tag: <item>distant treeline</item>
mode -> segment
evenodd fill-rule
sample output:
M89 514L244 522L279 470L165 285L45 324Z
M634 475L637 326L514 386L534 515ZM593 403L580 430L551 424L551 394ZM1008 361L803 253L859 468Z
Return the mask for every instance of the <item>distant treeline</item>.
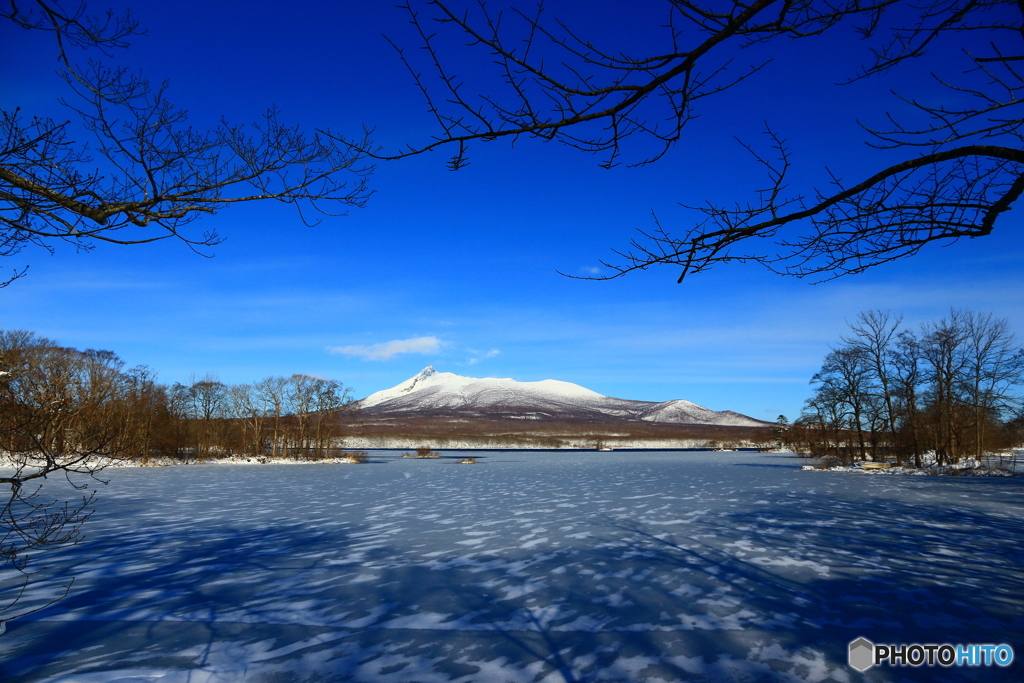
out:
M817 456L834 456L845 462L866 457L921 466L922 455L932 452L940 466L1022 443L1022 397L1013 390L1024 382L1024 350L1017 346L1007 320L976 312L953 310L948 317L922 326L918 332L902 328L902 318L885 311L862 312L850 327L850 332L826 357L820 371L813 377L814 395L807 401L802 415L785 433L794 449Z
M329 453L338 434L336 415L351 403L350 390L339 382L298 374L287 377L270 377L254 384L226 385L210 375L189 383L159 384L153 371L145 366L126 369L122 360L111 351L77 350L25 331L0 331L0 450L11 456L25 455L58 463L83 464L98 456L143 459L157 455L185 459L241 454L276 456L318 457Z
M342 429L347 441L359 443L364 448L372 444L394 444L396 448L414 444L428 444L436 449L459 448L599 449L603 447L620 448L636 447L729 448L748 446L764 441L771 447L778 446L769 427L747 427L693 424L661 423L626 419L603 421L575 420L559 418L525 420L489 415L471 417L459 412L446 413L439 411L430 415L408 415L394 414L378 416L355 413L342 416Z

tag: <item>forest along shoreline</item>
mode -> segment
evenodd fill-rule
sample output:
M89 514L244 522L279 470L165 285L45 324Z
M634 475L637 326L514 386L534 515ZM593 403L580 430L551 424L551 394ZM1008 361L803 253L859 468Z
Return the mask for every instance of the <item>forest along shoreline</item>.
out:
M641 447L616 449L604 448L566 448L556 449L520 447L494 448L455 448L436 450L424 445L413 449L331 449L326 452L293 453L286 456L232 454L197 456L155 456L140 458L105 458L103 463L94 461L90 464L97 470L154 467L237 465L314 465L384 463L405 459L436 459L448 464L479 464L487 461L466 457L466 453L499 454L513 452L545 453L555 456L594 453L618 453L628 458L631 452L659 452L686 455L707 453L759 455L799 459L792 467L801 471L850 473L874 475L985 477L1013 477L1024 471L1024 448L986 455L982 460L970 459L947 465L940 464L934 453L926 453L922 458L922 467L870 461L854 461L849 465L835 465L830 458L809 458L807 454L784 449L767 449L751 447L733 449L715 448L647 448ZM0 453L0 470L24 468L33 465L13 458L7 453ZM801 464L809 459L813 464Z

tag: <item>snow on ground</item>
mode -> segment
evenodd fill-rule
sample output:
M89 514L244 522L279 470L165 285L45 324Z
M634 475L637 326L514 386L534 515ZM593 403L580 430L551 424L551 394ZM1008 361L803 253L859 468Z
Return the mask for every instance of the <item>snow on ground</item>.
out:
M795 457L744 453L593 453L480 452L478 466L454 467L455 459L412 460L379 453L366 465L290 465L142 468L111 470L83 544L39 559L49 570L27 592L25 606L42 602L70 575L77 576L69 598L38 613L12 622L0 640L0 680L11 683L298 683L306 681L438 682L773 681L1021 680L1024 626L1024 484L1022 478L848 477L801 471ZM1012 667L871 669L863 677L846 666L847 643L861 635L877 643L1012 643L1019 655Z
M873 463L859 461L849 466L828 466L827 462L815 461L819 464L801 466L804 471L852 472L875 475L900 475L923 476L949 475L954 476L1009 477L1024 474L1024 451L1017 449L1002 452L983 455L982 459L970 458L946 465L939 465L934 452L930 451L921 457L922 464L920 468L910 465L899 466L890 463L878 466Z

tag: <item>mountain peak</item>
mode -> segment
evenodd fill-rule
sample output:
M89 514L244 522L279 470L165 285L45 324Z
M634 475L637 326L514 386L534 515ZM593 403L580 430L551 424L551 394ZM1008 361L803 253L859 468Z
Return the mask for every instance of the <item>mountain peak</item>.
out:
M392 391L397 390L406 393L412 392L419 385L426 380L438 374L432 365L429 365L418 374L394 388Z
M591 421L639 420L649 422L758 426L765 423L727 411L712 411L684 400L655 403L611 398L572 383L549 379L523 383L509 378L471 378L448 372L439 372L430 364L416 375L391 388L376 392L358 402L359 409L372 409L374 414L448 414L470 416L494 415L522 419L583 419Z

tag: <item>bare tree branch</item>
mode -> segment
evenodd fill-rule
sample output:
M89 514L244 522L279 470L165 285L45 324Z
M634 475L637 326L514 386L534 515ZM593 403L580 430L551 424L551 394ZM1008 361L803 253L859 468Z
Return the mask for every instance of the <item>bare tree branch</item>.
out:
M531 14L515 8L513 14L525 35L522 50L509 46L501 15L492 15L482 2L477 17L455 11L450 2L431 0L423 4L435 14L428 19L410 2L403 4L419 36L443 99L432 96L434 88L399 46L395 46L443 132L431 141L388 154L353 141L345 141L374 159L393 160L451 145L457 149L449 164L454 170L466 165L467 142L531 136L547 140L556 139L577 149L605 154L602 166L617 164L622 140L638 133L657 140L658 150L632 164L637 166L655 161L677 142L685 124L693 118L692 103L744 81L764 64L753 65L724 83L720 82L737 48L781 37L799 38L820 34L845 19L864 19L870 24L896 0L847 0L836 5L805 1L757 0L751 3L733 2L726 12L715 12L687 0L668 0L667 51L640 57L613 54L581 38L561 21L555 29L542 22L543 2ZM469 37L469 46L482 50L500 67L499 81L507 86L505 98L484 95L484 87L471 96L464 95L462 80L446 68L435 34L425 29L429 20ZM682 33L674 24L689 23L692 35L687 45L680 45Z
M366 182L373 168L360 163L358 152L324 134L308 134L281 121L277 109L269 109L258 122L245 126L223 122L214 130L200 131L189 126L185 112L173 107L166 97L167 83L156 87L140 75L91 61L79 66L70 59L68 48L98 48L103 51L127 46L128 37L141 33L130 15L100 19L88 15L83 4L74 12L63 11L59 0L36 0L28 11L14 0L0 16L24 28L53 33L71 95L64 103L77 117L80 125L43 118L26 118L19 109L0 111L0 255L11 256L30 244L51 250L60 241L88 250L96 242L131 245L176 239L195 249L217 245L222 239L213 231L196 235L183 229L194 220L236 203L272 200L296 205L305 222L304 207L326 215L339 215L351 206L362 207L370 195ZM24 275L23 269L7 282Z
M679 279L727 262L757 262L780 274L829 279L913 255L929 243L988 236L1024 190L1023 81L1018 70L1024 25L1020 3L1010 0L930 0L913 6L888 0L708 2L666 0L669 19L659 33L652 27L649 53L633 55L597 46L559 20L547 21L541 3L534 12L515 8L504 17L483 3L474 10L456 10L457 0L408 1L405 5L428 60L425 71L396 45L442 131L432 139L389 154L347 143L376 159L398 159L449 146L455 150L448 165L455 170L467 164L469 143L526 137L554 140L601 156L602 166L616 165L633 139L643 155L631 165L657 162L679 139L701 99L740 86L765 64L751 60L736 73L744 47L823 34L844 23L875 42L866 45L866 64L858 74L836 79L846 83L891 71L907 60L924 57L938 42L981 33L990 39L989 54L965 53L966 77L935 76L938 84L955 92L957 106L902 99L919 116L913 126L889 116L889 129L866 128L872 147L908 150L902 162L887 162L865 178L850 185L829 173L827 185L792 194L787 184L792 161L784 140L769 129L771 156L744 145L768 174L768 187L730 205L686 206L700 215L694 225L677 237L657 221L652 231L641 231L605 276L585 279L611 279L661 264L681 268ZM468 48L498 65L493 80L471 88L450 68L454 36L468 38ZM656 143L652 152L640 138Z

